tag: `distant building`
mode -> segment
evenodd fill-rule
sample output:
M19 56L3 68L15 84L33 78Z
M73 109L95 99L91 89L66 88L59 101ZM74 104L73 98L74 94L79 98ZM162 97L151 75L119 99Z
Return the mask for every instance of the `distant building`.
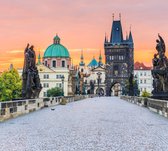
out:
M120 95L121 91L124 86L125 81L129 79L130 75L133 74L134 64L134 44L132 34L130 30L129 35L130 36L126 35L126 37L124 40L121 22L121 20L113 20L113 21L110 40L106 37L108 36L105 36L104 46L105 54L106 74L106 95L110 96L113 95Z
M140 91L140 95L142 95L142 92L145 91L151 93L153 89L152 82L153 84L153 78L151 73L151 69L153 68L145 66L143 63L136 62L134 65L134 76L138 77L137 78L138 86Z
M101 95L105 95L105 70L104 66L102 62L102 57L100 52L99 58L98 62L93 56L93 58L87 66L85 66L83 52L82 50L81 56L81 60L79 64L79 71L81 76L83 80L81 83L85 89L85 90L87 94L91 93L91 82L93 82L94 86L94 88L93 93L96 94L100 93ZM98 74L100 74L100 79L98 79Z

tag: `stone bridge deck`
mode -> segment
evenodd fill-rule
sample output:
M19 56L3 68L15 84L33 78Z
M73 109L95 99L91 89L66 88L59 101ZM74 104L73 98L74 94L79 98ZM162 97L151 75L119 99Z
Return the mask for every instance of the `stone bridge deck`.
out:
M115 97L103 97L99 98L94 98L72 103L68 104L65 106L56 106L54 111L50 107L33 113L0 123L0 151L168 151L168 119L165 118L146 109L127 102Z

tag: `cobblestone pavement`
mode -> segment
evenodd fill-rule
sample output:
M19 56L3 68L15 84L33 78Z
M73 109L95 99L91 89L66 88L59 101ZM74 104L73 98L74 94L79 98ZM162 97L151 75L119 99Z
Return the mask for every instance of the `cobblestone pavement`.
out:
M168 119L165 118L146 109L127 102L115 97L103 97L99 98L94 98L72 103L68 104L65 106L56 106L54 111L50 107L33 113L10 120L0 124L0 151L168 151Z

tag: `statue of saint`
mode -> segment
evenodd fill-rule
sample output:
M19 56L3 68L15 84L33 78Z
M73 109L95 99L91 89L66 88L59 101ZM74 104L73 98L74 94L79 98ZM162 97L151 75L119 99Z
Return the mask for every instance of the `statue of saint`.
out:
M34 50L34 46L33 45L29 47L29 45L28 43L26 49L25 47L24 58L24 64L22 76L23 77L22 80L23 80L22 85L22 97L25 98L29 99L34 98L38 98L40 92L42 88L42 85L41 87L38 71L36 65L36 55Z

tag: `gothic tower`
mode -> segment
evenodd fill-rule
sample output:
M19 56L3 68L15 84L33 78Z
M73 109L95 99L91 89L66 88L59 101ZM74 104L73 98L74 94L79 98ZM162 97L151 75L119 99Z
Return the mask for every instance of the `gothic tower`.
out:
M111 96L112 90L112 88L115 84L120 85L120 90L118 91L122 91L124 88L125 81L128 80L130 76L133 72L134 66L134 46L132 34L130 29L129 37L127 34L125 39L124 40L122 28L121 19L119 20L113 20L111 34L109 41L106 35L105 36L104 47L105 53L106 73L106 94L107 96Z

